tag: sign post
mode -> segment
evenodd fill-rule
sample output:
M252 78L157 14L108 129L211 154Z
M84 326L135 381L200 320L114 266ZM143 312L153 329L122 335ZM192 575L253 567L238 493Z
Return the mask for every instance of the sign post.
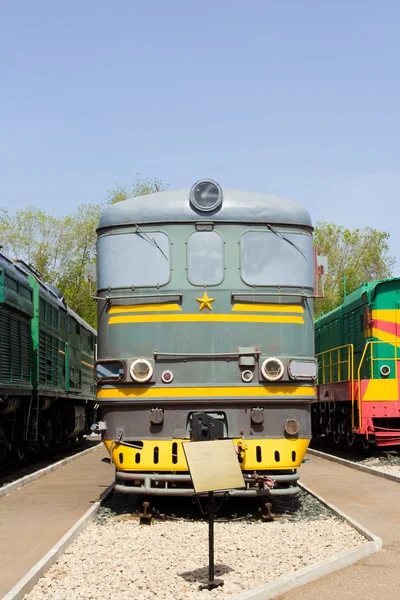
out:
M209 504L208 511L209 537L209 573L208 582L201 588L210 590L223 585L223 580L215 578L214 555L214 522L215 514L214 491L224 491L234 488L246 487L237 457L234 445L232 440L214 440L212 441L188 442L182 443L193 484L196 494L208 493Z

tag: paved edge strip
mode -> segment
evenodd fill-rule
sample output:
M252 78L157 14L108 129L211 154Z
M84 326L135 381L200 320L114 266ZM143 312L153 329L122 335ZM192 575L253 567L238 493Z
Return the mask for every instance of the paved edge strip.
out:
M342 458L316 450L308 448L307 453L342 465L351 468L392 481L400 483L400 476L389 473L384 472L374 468L363 465L358 464L346 459Z
M379 551L382 547L382 540L353 519L348 515L303 484L299 483L299 486L305 491L309 493L321 502L334 513L337 517L346 522L364 536L368 541L360 546L348 551L342 552L322 561L282 576L275 580L234 596L232 596L232 600L270 600L299 587L303 586L331 573L353 564L363 558Z
M25 476L15 481L5 485L0 488L0 498L3 496L23 487L36 480L46 475L55 471L69 463L79 458L80 458L102 446L101 441L99 443L93 446L66 458L54 463L35 472Z
M95 502L87 511L52 548L48 551L46 555L35 564L30 570L1 600L22 600L26 594L30 592L39 580L59 558L73 541L77 538L92 521L99 509L102 501L106 499L111 493L115 485L114 481L101 495L98 501Z

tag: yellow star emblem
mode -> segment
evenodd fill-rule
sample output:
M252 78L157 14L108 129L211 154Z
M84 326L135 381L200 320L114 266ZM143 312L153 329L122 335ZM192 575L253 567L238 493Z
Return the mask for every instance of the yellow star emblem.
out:
M205 308L210 309L208 310L212 311L212 308L211 303L215 301L215 298L209 298L206 291L205 290L203 297L201 298L196 298L196 301L199 302L200 306L199 307L199 311L203 310Z

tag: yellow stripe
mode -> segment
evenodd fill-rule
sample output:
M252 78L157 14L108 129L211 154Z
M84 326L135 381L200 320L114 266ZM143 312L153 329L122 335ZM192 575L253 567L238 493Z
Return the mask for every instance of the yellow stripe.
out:
M369 329L368 329L370 337L376 337L378 340L390 343L391 344L397 344L400 342L400 338L395 335L381 330L377 328L371 328Z
M400 310L392 309L378 309L371 312L371 319L381 320L394 323L400 323Z
M148 440L143 440L143 449L132 448L124 444L105 439L104 443L109 453L111 452L113 461L117 469L122 471L139 472L148 471L159 472L172 471L187 472L188 468L182 444L190 441L186 439L178 439L162 440L154 439ZM242 470L248 470L255 471L267 469L279 470L300 468L309 443L309 439L258 438L256 439L235 439L231 441L236 445L240 442L244 443L247 448L243 455L243 461L240 465ZM156 464L154 461L154 450L156 446L158 450L158 459ZM173 445L175 446L174 451L175 462L172 462L173 450ZM140 455L140 463L137 462L137 455ZM276 455L277 451L279 455L279 463ZM261 462L259 462L259 454L261 454Z
M244 304L238 303L233 306L232 310L235 311L260 312L281 312L300 313L304 313L304 308L299 305L292 305L270 304Z
M233 397L237 398L244 397L261 397L277 396L281 397L290 396L315 397L315 388L308 386L293 386L295 385L277 387L260 385L261 386L193 387L127 387L100 389L97 393L97 398L168 398L175 397L208 398Z
M142 305L118 306L111 307L109 311L110 314L121 313L140 312L155 311L159 312L176 311L180 311L183 309L177 304L144 304Z
M170 322L213 322L262 323L287 323L304 324L304 317L296 316L284 316L262 315L243 315L221 314L213 313L209 314L154 315L122 316L112 316L109 320L108 324L125 323L147 323Z
M377 402L382 401L398 401L398 379L389 379L385 380L379 379L373 379L369 381L366 389L363 396L363 401Z
M65 352L61 350L58 350L59 353L65 356Z
M84 361L81 361L82 364L88 367L93 369L94 367L95 366Z

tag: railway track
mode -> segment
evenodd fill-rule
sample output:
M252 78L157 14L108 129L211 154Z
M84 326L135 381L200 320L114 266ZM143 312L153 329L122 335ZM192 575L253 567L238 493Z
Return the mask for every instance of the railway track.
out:
M11 589L11 575L18 583L32 565L32 556L40 557L46 554L34 579L27 583L23 594L5 595L5 600L21 600L27 592L27 600L115 597L126 591L127 597L154 598L204 598L197 586L207 572L207 526L200 507L186 499L154 498L149 505L153 527L140 527L144 499L113 494L105 498L96 515L96 501L113 479L113 469L101 461L106 451L101 447L50 475L0 500L0 527L3 533L0 543L4 572ZM262 506L232 498L221 505L216 524L216 575L225 579L225 587L219 598L241 598L245 590L269 580L263 598L273 598L298 583L304 583L376 551L379 539L371 537L371 542L362 541L355 530L350 530L332 514L330 503L356 521L382 538L390 561L393 543L400 545L400 525L398 521L398 483L377 478L374 473L359 471L352 467L315 454L310 454L301 471L301 480L307 489L297 498L271 498L272 512L278 517L272 522L263 518ZM341 591L340 598L360 600L368 598L363 579L358 580L352 567L352 589ZM313 590L324 584L324 579L286 596L283 600L320 598ZM14 548L20 528L24 533L19 547ZM365 560L379 567L379 559L372 556ZM374 568L374 581L381 577L381 569ZM2 576L0 576L0 598L5 591ZM64 556L59 554L75 539ZM322 496L329 504L322 503L317 495ZM63 503L59 502L59 494L63 493ZM386 578L393 576L386 568ZM295 568L297 573L284 574ZM18 560L11 554L18 551ZM81 536L77 534L88 524ZM60 560L51 567L59 555ZM302 592L311 587L306 595Z

